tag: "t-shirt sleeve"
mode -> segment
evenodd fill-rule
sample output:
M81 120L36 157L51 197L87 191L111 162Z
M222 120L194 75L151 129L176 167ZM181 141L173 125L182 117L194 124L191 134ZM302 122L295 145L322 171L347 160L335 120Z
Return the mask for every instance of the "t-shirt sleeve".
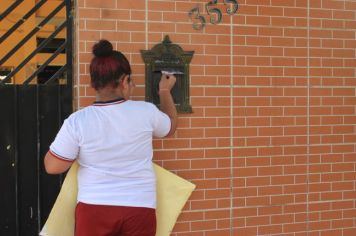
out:
M155 106L153 104L153 136L158 137L158 138L165 137L169 132L171 128L171 121L168 115L167 115L161 111Z
M69 118L64 121L64 122L55 139L50 146L50 150L51 154L60 159L66 161L73 161L76 159L79 152L79 141L77 133L72 120Z

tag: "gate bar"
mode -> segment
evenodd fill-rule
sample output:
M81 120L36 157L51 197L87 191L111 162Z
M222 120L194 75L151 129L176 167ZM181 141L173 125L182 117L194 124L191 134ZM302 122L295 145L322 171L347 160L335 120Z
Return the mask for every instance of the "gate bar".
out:
M38 174L40 171L41 167L41 136L40 129L41 131L40 112L40 87L38 86L36 86L36 109L37 123L36 121L37 129L37 170ZM39 233L41 230L41 221L40 198L40 174L39 174L37 176L37 216L38 218L37 223L38 231L38 235L40 235Z
M50 84L58 77L67 69L67 64L66 64L63 66L57 71L56 72L54 75L52 75L50 79L49 79L44 83L45 85ZM68 80L67 81L68 83Z
M65 1L62 2L62 3L58 5L56 9L50 13L47 17L38 24L26 37L22 40L9 52L0 60L0 66L6 61L22 46L35 34L40 30L42 26L43 26L57 14L65 5Z
M22 83L26 85L30 83L35 76L39 73L56 57L64 50L66 46L66 42L65 42L58 48L57 49L46 61L46 62L41 65L30 77L26 79L26 80Z
M2 35L0 39L0 43L1 43L7 38L15 31L16 31L18 27L19 27L34 13L46 2L48 1L46 0L42 0L38 2L37 2L35 6L29 11L17 22L3 35Z
M18 87L16 84L14 87L14 138L15 138L14 145L14 159L13 161L15 165L14 168L16 174L15 175L15 185L16 196L15 200L16 204L16 228L19 229L20 227L19 201L19 170L18 172L19 166L18 164L19 160L19 148L18 137L19 133L18 114L19 113L18 108L18 103L19 103L18 99L19 90L18 92ZM20 231L16 230L16 236L19 236L19 232Z
M0 21L1 21L12 11L21 3L25 0L17 0L0 15Z
M72 5L74 1L70 0L65 0L67 1L66 8L66 19L68 23L67 26L66 36L67 46L66 52L72 52L73 48L73 7ZM69 53L66 53L66 62L67 74L66 78L67 82L67 87L70 91L70 93L72 93L73 83L73 62L72 64L73 59L73 55Z
M0 81L0 85L1 85L5 84L8 80L26 65L40 50L46 46L48 42L54 38L67 24L67 22L65 21L45 40L37 47L35 51L34 51L28 56L13 70L2 80Z

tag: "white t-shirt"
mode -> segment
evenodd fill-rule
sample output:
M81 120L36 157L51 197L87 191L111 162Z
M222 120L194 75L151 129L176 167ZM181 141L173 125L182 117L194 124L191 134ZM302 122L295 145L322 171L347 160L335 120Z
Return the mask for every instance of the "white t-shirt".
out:
M152 164L153 149L152 144L152 136L163 137L167 135L171 126L169 117L157 109L153 104L141 101L131 101L117 100L112 102L96 103L72 114L65 120L62 126L50 148L50 152L57 158L68 161L73 161L77 159L80 166L78 174L78 201L90 204L141 207L156 208L156 195L155 176Z

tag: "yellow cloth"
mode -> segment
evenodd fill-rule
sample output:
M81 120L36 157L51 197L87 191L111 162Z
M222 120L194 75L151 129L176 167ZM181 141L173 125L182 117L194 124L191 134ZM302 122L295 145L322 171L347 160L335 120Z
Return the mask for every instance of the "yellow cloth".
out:
M195 185L164 169L158 165L154 164L157 180L157 207L156 211L157 219L157 231L156 236L169 236L180 213L185 204L195 187ZM78 165L76 161L70 169L65 179L60 192L45 224L40 234L44 236L74 236L74 213L77 199L77 175Z

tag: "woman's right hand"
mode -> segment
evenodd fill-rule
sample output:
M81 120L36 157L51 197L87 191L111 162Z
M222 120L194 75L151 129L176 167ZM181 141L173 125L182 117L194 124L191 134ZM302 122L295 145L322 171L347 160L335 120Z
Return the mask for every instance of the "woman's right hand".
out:
M162 91L166 90L171 91L176 82L176 77L172 74L162 74L159 84L159 90Z

